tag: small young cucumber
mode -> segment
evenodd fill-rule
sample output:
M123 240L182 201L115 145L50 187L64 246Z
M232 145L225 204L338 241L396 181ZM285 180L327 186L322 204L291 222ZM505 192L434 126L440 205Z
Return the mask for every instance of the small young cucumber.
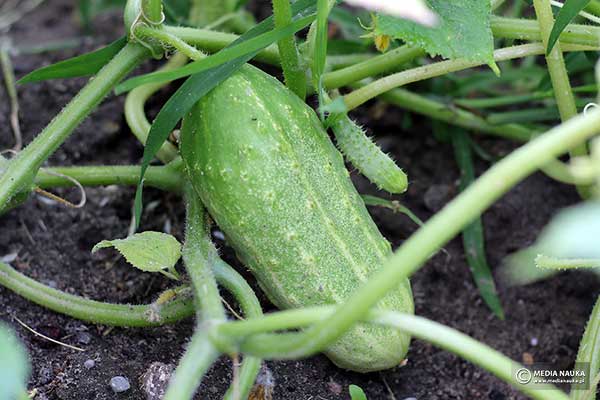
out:
M408 180L406 175L387 154L384 153L366 134L363 129L347 116L342 116L333 123L332 128L337 142L337 146L349 161L366 177L380 189L386 190L391 193L402 193L406 191L408 184Z
M204 97L184 119L181 135L181 153L190 179L196 191L240 258L252 272L271 301L281 309L328 304L342 303L379 268L391 252L390 245L380 233L351 182L342 157L328 137L315 112L274 78L248 64ZM324 352L339 367L361 372L376 371L396 366L404 359L410 339L408 335L392 329L359 323ZM415 310L408 278L378 304L378 308L411 313Z

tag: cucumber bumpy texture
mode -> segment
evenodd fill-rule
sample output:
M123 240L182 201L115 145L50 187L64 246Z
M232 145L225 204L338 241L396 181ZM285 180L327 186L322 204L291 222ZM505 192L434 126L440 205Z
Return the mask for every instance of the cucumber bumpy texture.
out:
M314 111L278 81L255 67L247 65L200 100L184 119L181 136L181 152L188 175L196 191L240 258L255 276L270 300L279 308L286 309L307 306L342 303L380 267L391 251L390 245L380 233L368 213L345 168L342 156L331 142ZM404 359L410 340L409 336L397 330L359 323L324 352L339 367L360 372L368 372L394 367ZM408 278L378 304L378 308L414 313L414 306Z
M366 177L372 182L377 185L379 189L385 190L391 193L402 193L406 191L408 184L408 179L405 173L396 164L393 159L382 151L366 134L363 129L347 116L343 116L333 123L332 128L339 148L349 161Z

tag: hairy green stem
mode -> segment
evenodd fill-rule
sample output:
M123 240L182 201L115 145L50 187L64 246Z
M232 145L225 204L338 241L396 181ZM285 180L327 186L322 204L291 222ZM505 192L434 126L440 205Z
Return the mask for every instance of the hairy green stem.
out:
M192 299L186 295L180 295L162 304L155 303L146 305L133 305L105 303L66 293L42 284L18 272L7 264L0 262L0 284L21 296L37 304L54 311L63 314L85 321L106 325L134 327L144 327L157 326L175 322L193 315L193 306Z
M522 385L515 379L515 372L522 366L494 349L454 329L422 317L396 312L372 310L361 321L379 324L388 327L393 327L456 354L490 372L535 399L552 400L565 400L569 397L552 385L547 385L543 387ZM214 335L228 336L232 339L236 338L242 339L241 348L246 351L253 351L253 338L259 338L262 342L266 339L276 341L280 334L262 334L260 333L304 328L313 324L321 324L326 323L336 314L337 308L333 306L324 306L284 311L266 315L260 319L227 323L218 327ZM244 341L249 335L255 335Z
M561 44L559 39L550 52L545 55L546 60L554 92L554 96L557 104L561 119L563 122L577 115L577 109L568 74L561 49ZM539 25L543 46L547 48L551 32L554 25L554 18L551 5L548 0L534 0L533 2ZM570 151L571 157L582 156L587 154L587 145L585 142ZM589 187L578 186L578 190L584 198L590 196Z
M390 75L372 82L367 85L344 96L344 100L348 109L351 110L380 95L394 88L415 82L482 65L484 63L469 61L461 59L443 61L415 68ZM532 43L529 44L499 49L494 52L494 58L496 62L520 58L532 55L544 54L545 48L542 43ZM564 45L562 51L576 51L591 50L591 48L577 45Z
M75 180L83 186L93 186L124 185L135 186L138 184L140 175L140 167L136 165L129 166L92 166L44 168L40 170L35 179L35 184L41 188L45 189L59 187L69 187L74 186L74 182L61 176L62 175L66 176ZM181 171L181 161L174 164L170 164L166 166L150 166L147 171L145 177L145 185L157 188L166 191L177 193L181 193L184 181L183 175Z
M187 186L185 191L186 211L186 238L182 253L187 272L190 277L195 294L197 326L190 343L171 380L164 397L165 400L184 400L192 398L203 376L220 354L209 338L208 332L215 326L224 322L226 318L220 295L211 265L218 259L218 254L211 241L207 220L207 216L198 197L192 188Z
M142 0L142 10L144 17L150 24L157 25L161 23L163 18L162 7L162 0Z
M200 382L201 377L206 373L212 364L216 361L220 354L216 349L209 338L205 329L197 329L193 335L189 344L173 375L170 380L169 385L165 394L163 400L181 400L192 399Z
M423 51L403 46L384 54L356 54L348 56L328 56L328 65L336 71L323 73L323 83L329 89L337 88L349 83L358 81L366 77L376 75L387 71L418 57ZM164 31L177 36L188 43L211 52L219 51L237 39L237 35L201 29L165 26ZM271 45L257 54L256 60L262 62L273 65L280 65L280 59L279 52L276 46Z
M164 26L163 30L178 37L191 45L196 46L208 52L214 53L226 47L240 37L235 34L195 28L185 27ZM280 61L279 53L276 45L272 45L259 52L255 58L256 60L270 64L279 65Z
M230 266L219 258L218 258L213 266L218 282L234 296L241 308L246 318L259 318L263 315L261 306L253 290L242 276ZM239 373L238 382L233 382L223 399L227 400L246 399L247 398L257 376L262 362L260 358L249 355L244 357Z
M286 85L299 97L304 101L307 85L305 72L301 61L296 43L295 35L291 35L278 41L277 45L279 50L280 57ZM290 0L272 0L275 28L279 28L284 27L292 23L292 13Z
M182 252L183 260L195 291L195 297L197 312L198 324L211 323L225 320L225 314L212 267L219 258L218 253L211 240L207 215L195 191L188 186L185 191L186 213L186 238Z
M532 19L506 18L507 17L492 16L490 22L492 31L495 38L514 39L532 41L541 41L542 37L539 24L536 20ZM563 31L560 37L562 44L575 44L593 46L598 46L600 43L600 27L591 25L569 24Z
M135 26L135 36L141 39L152 40L158 41L166 48L172 47L188 58L195 60L205 57L203 53L177 36L166 31L160 27L154 28L142 25Z
M19 120L19 104L13 65L12 64L9 52L4 43L0 39L0 65L3 76L7 94L10 102L10 123L13 133L15 141L15 145L13 146L13 150L20 151L22 147L22 138Z
M150 83L138 87L129 92L125 99L124 112L126 121L133 133L142 144L145 144L150 130L151 125L146 117L144 106L147 100L156 92L164 86L162 83ZM170 162L179 155L176 147L169 142L165 142L161 147L157 153L156 157L164 163ZM181 54L176 54L159 70L166 71L178 68L182 66L187 62L187 58Z
M565 65L563 55L560 49L560 41L557 41L551 52L545 55L557 105L563 122L577 115L577 110L567 71ZM552 9L549 1L545 0L533 0L534 6L537 16L541 34L542 42L547 49L549 39L554 23L554 19Z
M391 70L426 54L422 49L408 46L402 46L388 52L348 67L324 74L323 77L323 85L328 89L335 89L363 79L368 77L372 77Z
M535 258L535 263L538 268L549 269L556 269L561 270L581 268L600 268L600 259L589 259L581 258L577 259L559 258L552 257L540 254Z
M11 198L31 184L37 171L50 156L67 138L82 121L98 104L112 88L117 83L132 69L149 56L147 50L142 46L135 44L128 44L95 76L24 150L11 160L6 171L0 178L0 207L8 203Z
M395 288L401 280L411 275L423 265L426 260L482 213L500 197L516 184L551 160L600 132L600 110L594 110L585 115L580 115L557 127L523 146L497 163L433 217L413 235L385 262L383 267L375 274L326 320L318 323L304 332L283 334L276 340L258 341L254 344L255 353L268 357L296 358L315 353L331 344L366 314L387 293Z

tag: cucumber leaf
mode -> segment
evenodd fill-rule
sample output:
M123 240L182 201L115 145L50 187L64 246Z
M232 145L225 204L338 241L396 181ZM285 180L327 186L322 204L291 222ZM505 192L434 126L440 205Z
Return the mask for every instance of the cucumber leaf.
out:
M152 125L145 145L141 167L141 172L134 203L134 215L137 227L141 218L142 204L143 177L150 163L157 152L181 118L190 110L193 105L212 89L231 75L257 54L259 50L256 50L205 71L190 76L170 98L160 111ZM272 16L252 28L232 43L230 47L258 36L273 29L273 20ZM292 12L294 21L315 13L315 0L299 0L292 4ZM273 43L278 39L274 36Z
M577 15L581 11L590 3L590 0L566 0L564 3L557 16L552 30L550 34L546 51L546 54L550 54L560 35L566 27Z
M95 51L65 60L35 70L20 79L17 83L22 84L36 82L53 79L58 79L88 76L95 74L115 56L127 43L127 38L124 36L112 43Z
M491 5L489 0L457 0L453 1L441 0L427 0L427 4L438 16L438 24L434 27L427 27L412 21L397 18L382 14L377 14L374 19L373 32L374 36L386 35L396 39L400 39L413 46L420 47L433 56L441 56L448 59L463 58L470 61L487 63L496 72L497 67L493 58L493 37L490 25Z
M0 323L0 399L13 399L22 398L26 388L26 384L29 374L28 356L25 350L13 332L4 325Z
M174 268L181 255L181 245L177 239L171 235L160 232L148 231L135 234L124 239L104 240L95 245L92 250L92 254L103 248L114 247L121 253L130 264L139 269L146 272L161 272L170 271L173 278L177 276Z

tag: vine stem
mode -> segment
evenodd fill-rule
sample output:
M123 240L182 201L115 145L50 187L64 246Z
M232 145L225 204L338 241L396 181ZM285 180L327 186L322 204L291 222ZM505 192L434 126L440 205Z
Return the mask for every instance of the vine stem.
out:
M142 0L142 11L146 20L153 25L157 25L161 24L163 19L162 2L161 0Z
M339 88L354 82L389 71L426 54L422 49L404 45L383 54L375 56L369 59L338 70L326 73L322 77L324 86L329 90Z
M511 18L496 16L492 16L490 22L492 32L496 38L524 40L531 41L541 41L542 37L539 24L536 20L531 19ZM600 27L591 25L569 24L561 34L560 39L563 44L574 44L596 46L600 45Z
M144 327L157 326L175 322L193 315L193 305L191 299L187 296L178 296L174 299L163 304L135 305L105 303L66 293L42 284L20 273L8 265L0 262L0 284L27 299L33 302L56 312L89 322L113 326Z
M478 66L484 65L484 63L469 61L462 59L448 60L430 64L396 73L377 80L344 96L344 101L349 110L353 109L378 96L392 89L411 83ZM544 54L545 48L542 43L533 43L500 49L494 51L494 60L498 62L534 55ZM562 51L587 51L593 48L576 45L564 45Z
M60 187L69 187L74 186L74 182L59 175L63 175L72 178L78 182L83 186L93 186L124 185L135 186L139 182L140 172L140 167L136 165L128 166L94 166L72 167L42 168L39 172L35 179L35 184L44 189ZM166 166L150 166L145 176L145 184L162 190L181 194L184 180L181 170L182 165L180 161L174 164L170 164Z
M0 65L4 80L7 94L9 98L11 111L10 112L10 122L16 144L13 146L13 150L20 151L22 147L22 136L19 121L19 104L13 65L12 64L9 52L5 44L0 41Z
M85 87L71 101L23 151L10 161L4 174L0 178L0 205L7 204L9 200L21 190L28 187L32 182L37 171L41 166L106 95L128 72L148 57L148 52L144 47L136 44L127 44L95 77L91 79Z
M126 97L124 107L124 113L126 121L132 132L141 143L145 145L151 126L146 117L144 106L147 100L156 92L164 86L162 83L150 83L138 87L129 92ZM178 150L172 143L165 141L155 156L164 163L170 162L178 156ZM167 71L183 66L187 61L187 57L176 53L160 70Z
M172 47L185 56L193 60L197 60L206 57L206 55L177 36L170 33L159 27L152 27L141 25L135 26L135 33L136 37L144 39L157 40L163 44L163 47Z
M572 269L581 268L600 268L600 259L589 259L581 258L577 259L561 258L556 258L540 254L535 257L535 263L538 268L560 270Z
M201 203L193 188L188 185L185 189L186 213L186 238L182 253L185 266L194 288L197 319L197 326L190 343L171 380L163 400L184 400L192 398L199 384L202 377L220 354L210 339L209 334L210 329L224 322L226 318L216 281L211 266L218 258L218 254L211 241L208 229L207 216Z
M569 78L562 53L560 40L557 40L554 46L550 52L545 54L546 61L554 92L554 96L556 101L561 119L563 122L577 115L577 109ZM534 0L533 2L538 21L540 28L542 42L545 48L547 48L552 29L554 25L554 18L550 2L547 0ZM570 156L574 157L587 155L587 144L584 142L570 151ZM590 193L590 188L585 186L577 186L579 193L585 198L589 197Z
M422 317L392 311L372 310L361 321L395 328L456 354L490 372L519 389L533 398L544 400L567 400L568 396L552 385L538 386L521 385L515 378L515 372L522 366L494 349L454 329ZM302 328L315 324L327 323L338 310L335 306L323 306L285 311L269 314L260 319L254 320L232 322L218 327L214 335L227 336L232 339L241 340L241 349L250 353L258 350L252 345L257 342L253 338L277 340L278 334L264 334L270 332ZM250 335L256 335L245 340Z
M304 100L306 96L306 91L307 85L305 73L301 62L296 43L295 35L291 35L278 41L278 47L283 71L286 84L297 96ZM290 0L272 0L275 28L279 28L284 27L292 23L292 13Z
M327 319L318 323L302 333L289 333L278 335L277 340L254 341L253 345L256 353L265 357L296 358L315 353L331 344L366 314L387 293L397 287L400 281L408 277L422 266L424 262L483 212L500 197L516 184L549 161L595 135L600 131L600 111L596 109L584 115L580 115L553 129L518 149L497 163L433 217L401 246L384 264L382 268L376 273Z

